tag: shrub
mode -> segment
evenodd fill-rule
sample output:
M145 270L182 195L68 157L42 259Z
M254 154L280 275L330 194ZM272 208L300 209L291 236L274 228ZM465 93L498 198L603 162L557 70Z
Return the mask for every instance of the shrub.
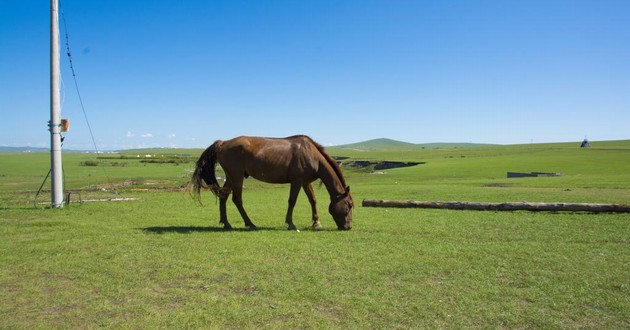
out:
M81 166L98 166L99 164L100 163L96 160L87 160L82 162L81 161Z

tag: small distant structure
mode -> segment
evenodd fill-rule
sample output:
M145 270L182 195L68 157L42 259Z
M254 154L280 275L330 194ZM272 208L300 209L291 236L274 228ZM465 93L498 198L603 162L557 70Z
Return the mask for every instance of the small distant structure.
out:
M580 148L589 148L591 147L590 143L586 137L582 142Z

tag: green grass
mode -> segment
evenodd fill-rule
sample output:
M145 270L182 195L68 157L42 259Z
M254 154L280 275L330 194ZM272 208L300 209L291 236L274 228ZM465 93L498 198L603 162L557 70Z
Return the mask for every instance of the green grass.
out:
M353 231L339 233L327 212L326 189L316 189L324 231L310 230L310 208L302 193L293 216L300 232L285 231L284 220L289 187L246 180L244 196L246 209L261 231L245 231L235 208L230 204L227 212L237 231L227 232L220 230L216 200L209 194L204 195L204 206L198 207L183 191L153 189L157 187L178 187L186 183L192 164L157 164L128 160L128 166L80 166L87 159L95 159L94 155L64 154L67 189L83 189L82 195L101 199L113 196L99 188L114 185L122 197L138 197L141 201L73 204L58 210L32 206L32 197L47 171L48 154L0 154L0 328L253 328L624 328L630 327L630 214L495 212L365 208L356 206ZM361 152L331 147L331 154L359 159L426 161L425 165L388 170L381 174L344 169L358 205L363 198L429 200L579 202L629 203L630 199L630 141L593 143L594 149L582 150L566 144L427 149ZM565 173L563 177L506 179L506 171L545 171Z

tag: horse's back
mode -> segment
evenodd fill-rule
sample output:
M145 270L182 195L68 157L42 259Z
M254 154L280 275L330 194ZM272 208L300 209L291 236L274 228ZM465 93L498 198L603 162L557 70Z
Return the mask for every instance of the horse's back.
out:
M302 149L310 146L313 141L310 137L303 135L296 135L291 137L281 138L255 137L256 136L240 136L223 142L223 149L237 149L244 152L248 152L256 155L262 151L274 151L282 153L288 152L294 149Z
M277 183L287 183L297 176L311 176L316 172L317 158L316 148L309 137L300 135L283 138L274 138L243 136L224 141L219 161L223 168L231 168L235 171L243 171L257 179L263 181Z

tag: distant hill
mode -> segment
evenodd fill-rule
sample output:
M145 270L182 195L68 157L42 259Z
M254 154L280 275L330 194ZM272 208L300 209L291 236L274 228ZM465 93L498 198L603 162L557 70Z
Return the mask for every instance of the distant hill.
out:
M385 138L376 139L350 144L335 146L338 148L368 150L402 149L410 149L433 148L444 148L467 147L472 147L487 146L490 144L461 143L438 143L416 144Z
M428 149L438 149L469 148L493 146L507 146L509 145L469 143L427 143L417 144L385 138L379 138L351 144L332 146L330 148L347 149L352 149L370 151L399 150ZM100 153L140 154L171 155L199 155L203 150L203 148L165 148L127 149L114 151L110 150L100 150ZM590 141L592 149L621 149L625 150L630 149L630 140L606 140L602 141ZM0 146L0 153L46 153L50 152L50 148L22 147L18 147ZM567 147L571 148L577 145L579 148L581 141L576 141L572 142L563 142L531 144L513 144L508 146L521 147L530 147L534 145L543 145L549 147ZM94 150L81 150L63 149L62 152L81 153L94 153Z
M404 148L408 149L413 148L417 148L417 145L410 143L395 140L384 138L378 138L380 139L375 139L356 143L338 146L339 148L358 149L372 150L379 149L397 149Z
M16 147L0 146L0 152L16 152L14 153L21 152L48 152L51 150L47 148L23 147Z

